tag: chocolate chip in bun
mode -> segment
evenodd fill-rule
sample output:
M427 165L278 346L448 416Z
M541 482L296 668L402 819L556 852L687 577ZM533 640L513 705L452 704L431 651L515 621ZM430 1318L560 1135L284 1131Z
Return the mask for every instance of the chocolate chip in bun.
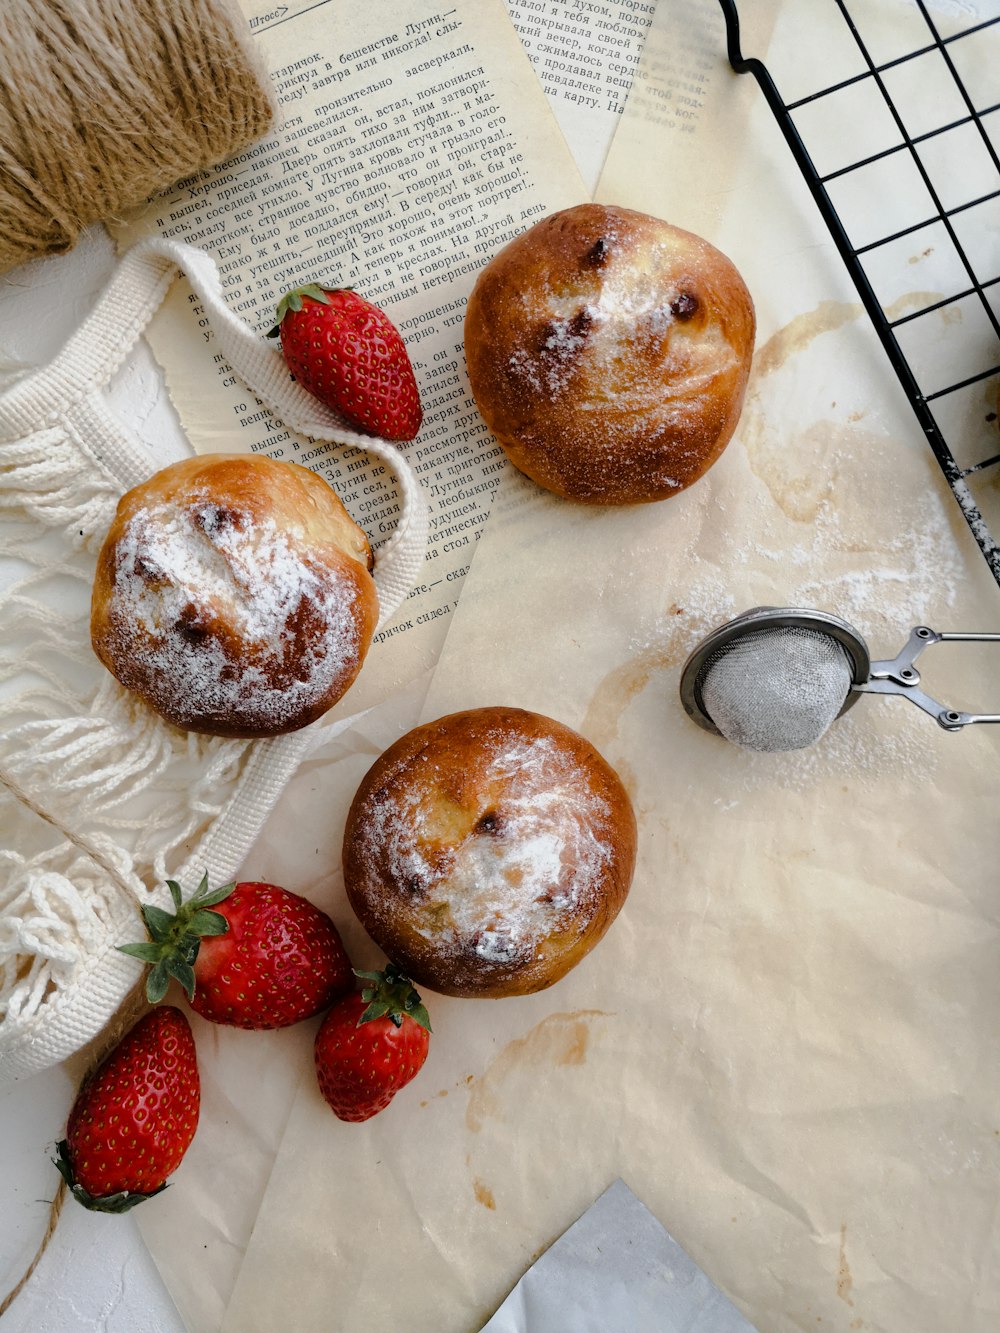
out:
M295 730L319 718L343 695L362 667L378 618L370 544L329 485L306 468L260 456L212 454L187 459L165 468L123 495L99 556L91 604L91 641L98 657L119 682L178 728L228 737L267 737Z
M534 993L557 982L599 942L624 904L632 879L636 852L636 824L630 800L616 772L585 738L547 716L499 705L451 714L410 731L381 755L363 779L349 811L343 849L345 883L350 902L364 927L388 957L419 984L448 995L496 998Z
M604 505L654 501L675 495L698 479L716 461L734 432L742 407L755 338L754 305L740 274L729 259L704 239L644 213L601 204L582 204L545 217L508 243L480 272L469 300L465 321L465 353L472 392L485 421L515 465L537 483L563 497Z

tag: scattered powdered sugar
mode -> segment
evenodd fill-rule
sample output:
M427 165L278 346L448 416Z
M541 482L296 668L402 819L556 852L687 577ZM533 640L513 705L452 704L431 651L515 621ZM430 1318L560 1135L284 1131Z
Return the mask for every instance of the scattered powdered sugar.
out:
M553 737L524 738L499 729L489 737L489 764L473 778L477 797L488 801L484 812L481 799L457 812L438 787L422 775L370 795L364 812L362 858L370 878L382 885L381 911L388 917L401 907L420 935L434 941L436 950L459 959L473 956L505 968L536 957L541 942L552 934L570 930L576 939L600 904L600 885L614 855L608 801L591 789L589 773Z
M637 285L633 274L616 283L607 275L594 301L548 293L544 302L547 320L538 350L519 346L507 359L513 382L556 399L575 386L578 374L584 372L595 385L605 380L609 394L648 397L649 389L645 376L636 377L636 349L652 343L666 365L670 355L669 333L676 322L672 307L680 294L674 287L667 292ZM713 354L711 367L705 367L710 377L720 370ZM658 376L657 397L664 398L662 379ZM589 405L582 401L577 406L584 411Z
M167 503L142 509L129 520L116 546L110 621L115 636L116 674L180 726L215 720L250 729L297 725L296 718L321 702L338 680L353 669L359 650L355 585L311 557L294 535L274 522L196 494L186 504Z
M700 674L700 690L705 709L721 733L733 743L758 751L770 753L800 749L817 742L838 714L850 692L852 679L851 662L841 644L827 633L795 627L772 628L738 637L710 658Z
M877 545L859 538L859 519L849 518L831 501L820 502L797 545L788 545L786 519L774 516L769 499L744 494L740 500L752 513L754 538L733 543L726 554L730 564L744 563L765 574L771 561L775 569L774 582L765 595L736 603L732 575L691 551L686 567L690 577L668 615L637 629L630 648L639 660L674 662L677 684L684 661L708 633L759 603L824 610L845 619L865 638L873 659L892 658L905 646L911 627L924 622L943 630L954 626L937 623L955 601L955 589L962 585L962 566L944 497L931 487L916 493L897 493L897 522L883 525ZM727 775L733 790L753 791L763 786L802 790L834 777L872 785L906 771L919 777L935 769L936 723L905 700L866 694L832 724L812 746L779 753L759 754L705 734L703 744L728 747Z

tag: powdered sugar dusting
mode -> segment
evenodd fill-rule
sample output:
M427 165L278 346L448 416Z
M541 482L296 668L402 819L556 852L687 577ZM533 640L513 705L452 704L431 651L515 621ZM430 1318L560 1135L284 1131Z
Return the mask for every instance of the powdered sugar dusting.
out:
M675 662L678 675L685 658L709 632L758 603L814 608L834 613L852 624L866 640L873 658L892 657L904 647L912 625L938 622L955 600L954 590L962 584L961 562L950 525L951 512L940 492L929 488L913 494L896 494L897 505L905 511L898 533L883 530L877 547L858 540L857 527L832 501L820 502L798 545L788 545L786 520L774 514L768 499L742 495L756 537L732 544L726 556L735 566L744 563L766 572L773 560L775 585L762 596L735 602L732 574L692 552L688 558L689 584L670 615L637 630L630 645L637 658ZM740 749L721 739L704 738L706 744L729 745L728 782L747 791L776 785L802 790L834 777L873 784L906 770L918 776L935 767L934 724L907 701L866 696L832 724L817 743L805 749L766 755Z
M398 900L419 934L434 943L436 952L462 960L472 957L504 969L535 958L543 939L570 930L575 938L586 927L601 899L601 884L614 855L609 802L590 788L590 775L555 737L524 738L499 727L487 737L488 764L475 778L477 795L490 794L485 811L481 800L458 811L442 798L442 791L421 773L370 796L365 812L361 858L370 879L383 885L383 911L390 916ZM418 761L433 765L433 756L421 755Z
M114 579L109 616L116 644L116 673L124 684L144 695L171 720L184 727L222 718L235 727L270 731L295 722L302 712L320 703L337 680L354 670L359 650L356 586L311 557L293 533L233 505L221 506L196 490L186 502L146 506L128 521L116 545Z

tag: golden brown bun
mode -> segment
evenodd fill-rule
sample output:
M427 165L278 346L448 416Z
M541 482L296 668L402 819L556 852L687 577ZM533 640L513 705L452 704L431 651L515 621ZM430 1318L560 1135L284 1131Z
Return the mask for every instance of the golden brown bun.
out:
M755 337L755 314L750 296L734 265L707 241L640 212L587 203L546 217L504 247L481 272L469 300L465 323L465 352L472 391L485 421L515 465L542 486L562 496L598 505L656 501L677 493L700 477L718 457L733 434L741 411Z
M183 729L231 737L265 737L295 730L318 718L342 696L360 670L379 615L369 542L328 484L306 468L257 456L217 454L190 458L161 470L122 498L98 559L91 609L91 636L96 655L120 682L170 722Z
M584 738L550 718L510 707L488 707L453 714L414 729L383 753L364 778L349 811L344 842L344 875L349 899L362 924L388 957L416 981L436 991L458 996L497 997L528 994L551 985L582 959L602 937L624 903L632 879L636 849L636 824L630 801L617 774Z

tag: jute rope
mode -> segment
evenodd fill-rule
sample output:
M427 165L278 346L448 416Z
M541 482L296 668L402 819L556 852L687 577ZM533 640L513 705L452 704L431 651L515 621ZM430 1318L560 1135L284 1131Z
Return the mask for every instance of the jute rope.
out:
M34 1257L18 1282L0 1302L0 1319L27 1284L42 1258L55 1232L67 1192L65 1179L60 1178L59 1184L50 1206L46 1230Z
M121 216L161 190L226 158L265 134L275 118L274 94L235 0L4 0L0 7L0 272L30 258L71 248L84 226Z
M0 782L14 797L55 829L70 842L91 857L125 895L139 908L141 901L135 889L98 847L79 836L33 799L10 773L0 767ZM149 1006L145 993L145 981L141 979L126 998L112 1022L93 1045L83 1081L98 1068L104 1059ZM66 1181L62 1177L50 1204L46 1227L37 1251L19 1280L0 1300L0 1319L24 1289L44 1255L55 1232L67 1193Z

